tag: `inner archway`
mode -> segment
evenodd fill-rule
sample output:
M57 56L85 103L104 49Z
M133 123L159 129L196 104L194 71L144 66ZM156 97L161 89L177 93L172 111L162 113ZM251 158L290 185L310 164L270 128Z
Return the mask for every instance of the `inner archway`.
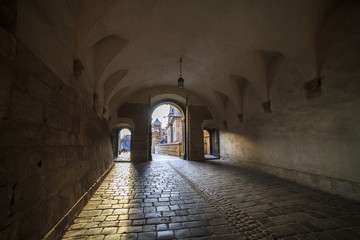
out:
M152 155L152 159L155 155L156 158L173 157L178 157L186 160L186 141L185 114L183 108L179 104L172 101L161 101L156 104L154 104L151 110L151 127L150 152Z
M121 128L118 135L118 149L117 158L114 160L117 161L130 161L131 157L131 130L128 128Z

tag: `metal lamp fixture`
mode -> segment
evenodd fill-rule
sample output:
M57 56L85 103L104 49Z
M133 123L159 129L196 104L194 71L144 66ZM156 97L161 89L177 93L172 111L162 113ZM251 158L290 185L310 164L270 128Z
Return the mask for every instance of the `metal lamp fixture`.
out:
M182 77L182 57L181 57L179 62L180 64L180 78L178 80L178 88L184 88L184 79Z

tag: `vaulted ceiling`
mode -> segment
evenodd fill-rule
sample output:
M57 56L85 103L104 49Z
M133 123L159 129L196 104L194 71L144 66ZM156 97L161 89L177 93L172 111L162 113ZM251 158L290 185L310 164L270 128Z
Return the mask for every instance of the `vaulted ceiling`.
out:
M108 108L114 98L120 104L144 88L163 86L176 87L179 74L179 57L183 56L183 77L185 81L185 88L199 97L216 112L222 113L228 100L242 112L244 86L249 85L253 86L262 103L270 98L271 76L269 68L279 59L285 59L306 79L310 80L319 74L319 62L317 50L317 40L322 28L326 25L333 12L343 2L339 0L278 0L274 1L264 0L178 0L145 0L141 1L127 0L27 1L19 1L19 22L18 37L28 45L61 77L67 82L72 70L72 62L75 58L80 59L85 67L82 88L86 88L89 96L93 93L99 95L104 108Z

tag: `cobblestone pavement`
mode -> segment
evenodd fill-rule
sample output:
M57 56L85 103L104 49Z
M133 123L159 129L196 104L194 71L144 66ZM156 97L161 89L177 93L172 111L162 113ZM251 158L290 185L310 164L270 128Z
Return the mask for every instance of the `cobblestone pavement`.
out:
M116 161L130 161L130 152L126 152L124 153L120 153L122 154L118 155L118 157L113 160Z
M63 239L196 239L354 239L360 239L360 204L337 196L299 185L268 175L238 167L228 166L217 160L202 162L191 162L169 157L165 157L154 161L134 165L130 163L117 163L89 202L65 234Z

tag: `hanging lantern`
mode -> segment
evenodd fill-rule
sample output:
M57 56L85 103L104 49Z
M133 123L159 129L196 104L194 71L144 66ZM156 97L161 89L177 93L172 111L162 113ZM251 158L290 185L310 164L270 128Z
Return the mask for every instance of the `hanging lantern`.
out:
M179 63L180 61L180 76L178 80L178 88L184 88L184 79L182 77L182 58L181 56Z

